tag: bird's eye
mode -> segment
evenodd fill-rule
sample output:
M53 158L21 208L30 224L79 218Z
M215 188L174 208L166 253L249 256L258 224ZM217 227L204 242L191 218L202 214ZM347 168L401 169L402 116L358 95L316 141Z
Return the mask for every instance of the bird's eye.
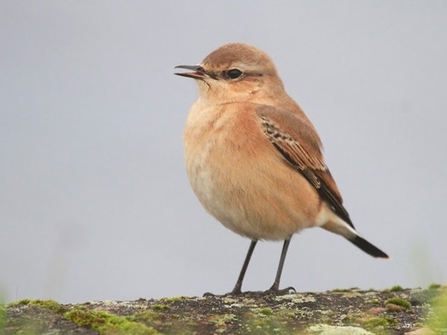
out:
M236 69L231 69L229 70L224 72L224 76L229 79L235 79L239 78L242 74L242 72L240 70Z

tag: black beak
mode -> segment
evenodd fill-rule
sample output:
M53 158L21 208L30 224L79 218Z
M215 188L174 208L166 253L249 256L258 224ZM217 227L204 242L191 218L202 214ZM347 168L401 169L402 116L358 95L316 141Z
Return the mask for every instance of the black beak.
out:
M195 79L202 79L206 77L209 77L214 78L214 77L206 72L201 66L197 65L179 65L174 68L178 68L185 69L193 71L194 72L176 73L173 74L177 75L187 77Z

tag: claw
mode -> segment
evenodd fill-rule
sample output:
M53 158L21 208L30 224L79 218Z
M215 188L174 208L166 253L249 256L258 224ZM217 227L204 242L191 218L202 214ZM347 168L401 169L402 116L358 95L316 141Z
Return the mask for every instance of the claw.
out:
M215 297L216 295L209 292L207 292L203 294L203 297Z
M272 287L270 289L264 292L263 291L264 295L268 295L279 296L285 295L293 293L296 293L296 291L294 287L288 287L283 289L279 289Z

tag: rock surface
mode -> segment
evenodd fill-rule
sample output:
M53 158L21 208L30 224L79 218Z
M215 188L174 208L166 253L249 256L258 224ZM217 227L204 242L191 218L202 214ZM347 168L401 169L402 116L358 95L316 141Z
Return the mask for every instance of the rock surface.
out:
M356 289L338 290L320 293L295 293L279 297L267 296L221 297L217 296L168 298L131 301L98 301L81 304L59 304L53 301L24 300L0 306L0 334L137 334L310 334L331 335L340 334L423 334L431 332L435 334L447 333L447 288L436 285L426 289L402 289L396 286L389 290L379 291L361 291Z

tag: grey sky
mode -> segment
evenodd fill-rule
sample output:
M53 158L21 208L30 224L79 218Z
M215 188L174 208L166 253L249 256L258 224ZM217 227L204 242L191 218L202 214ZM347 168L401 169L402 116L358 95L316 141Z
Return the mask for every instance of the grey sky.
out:
M342 287L383 288L398 284L405 286L422 286L447 280L447 149L447 1L297 1L292 3L233 1L218 2L94 1L2 1L0 7L0 292L8 301L23 298L51 298L66 302L106 299L129 299L228 292L233 287L250 242L225 229L202 209L190 188L183 165L182 132L188 109L198 95L193 81L174 76L174 65L198 63L210 52L224 43L238 41L255 45L271 55L290 95L298 102L316 126L325 145L326 160L344 196L345 204L359 232L393 257L390 261L373 259L339 237L318 229L304 231L292 240L281 283L301 291L318 291ZM273 281L282 243L258 243L243 288L254 290L268 289Z

